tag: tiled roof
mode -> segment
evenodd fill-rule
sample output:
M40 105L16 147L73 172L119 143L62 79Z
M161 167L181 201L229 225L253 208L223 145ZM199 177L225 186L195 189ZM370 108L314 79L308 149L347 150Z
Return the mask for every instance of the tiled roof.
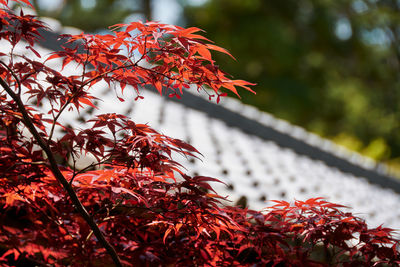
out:
M213 184L220 194L228 196L234 203L241 198L246 201L250 208L261 209L269 204L267 200L280 199L291 201L295 199L302 200L313 197L323 197L330 201L350 206L356 214L367 219L370 224L375 226L384 223L396 228L400 226L400 195L388 187L384 188L365 177L342 171L328 162L316 159L313 155L298 152L294 149L280 145L274 138L268 138L268 134L263 137L258 134L250 134L242 127L236 127L231 125L218 115L218 108L214 106L214 115L194 108L184 101L172 101L149 90L144 93L144 99L133 103L128 101L111 106L107 100L98 102L99 112L115 112L129 115L133 120L139 123L147 123L157 130L167 135L186 140L196 147L204 156L203 160L188 161L183 158L177 158L188 170L189 174L210 176L219 178L228 185ZM318 144L327 144L323 151L329 155L340 154L339 160L349 163L349 167L360 168L364 161L370 164L369 169L362 169L372 177L376 175L375 180L384 185L393 185L398 188L398 182L371 169L374 162L357 155L339 148L328 141L310 134L299 128L277 119L265 113L259 115L269 117L269 125L263 125L282 134L281 138L290 145L293 141L291 135L296 135L299 141L303 141L307 145L308 140L314 138L314 142L308 152L313 152L312 148L319 152ZM242 114L243 120L237 120L238 124L246 125L246 121L261 122L248 118ZM101 99L113 99L114 90L108 90ZM279 127L284 124L289 133L283 133ZM237 110L249 108L242 104L237 104ZM298 137L295 131L302 132L302 136ZM357 157L355 164L350 161ZM198 96L190 95L198 100ZM191 93L185 92L184 96Z
M144 99L134 102L132 96L132 101L119 102L115 97L116 91L101 86L97 88L98 97L102 100L97 102L98 110L79 114L66 112L61 119L75 127L83 126L86 120L93 114L112 112L125 114L138 123L147 123L155 129L167 135L185 140L195 146L204 156L201 161L176 157L188 170L189 174L211 176L219 178L227 184L212 184L221 195L229 195L229 199L234 203L240 199L251 208L260 209L271 204L267 201L275 199L292 201L296 199L302 200L312 197L323 197L330 201L350 206L355 214L366 219L372 227L383 223L396 229L400 228L400 183L386 175L383 167L357 154L340 147L305 130L234 100L224 99L220 105L213 104L196 94L187 91L179 101L161 96L153 90L143 90ZM46 33L46 42L41 44L51 49L56 49L57 44L51 40L53 35ZM74 72L72 66L64 71ZM47 53L43 47L40 52ZM81 120L75 120L79 115Z

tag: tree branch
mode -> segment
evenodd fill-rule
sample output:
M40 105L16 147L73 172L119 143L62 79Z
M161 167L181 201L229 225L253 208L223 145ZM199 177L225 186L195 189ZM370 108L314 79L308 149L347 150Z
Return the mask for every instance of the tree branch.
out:
M23 122L29 130L42 149L45 153L47 157L50 164L50 169L57 180L61 183L63 187L66 191L70 198L75 208L81 215L90 227L94 234L101 244L112 258L116 266L122 266L120 259L112 245L106 240L103 234L96 223L93 218L88 212L79 199L75 191L72 186L63 175L60 170L53 154L49 146L40 135L37 130L32 121L25 107L20 98L8 85L1 77L0 80L0 84L3 88L10 96L16 103L23 117Z

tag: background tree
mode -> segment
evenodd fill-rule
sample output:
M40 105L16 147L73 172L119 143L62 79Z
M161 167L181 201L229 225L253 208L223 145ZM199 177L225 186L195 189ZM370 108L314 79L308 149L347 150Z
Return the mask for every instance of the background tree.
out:
M38 12L39 16L53 17L59 21L62 25L71 26L88 31L93 32L106 29L109 26L120 22L130 15L136 14L140 14L147 20L152 20L151 0L136 0L132 1L128 0L85 0L64 0L54 1L58 4L51 4L49 9L49 3L45 1L34 0L33 4Z
M400 115L398 105L400 98L400 52L399 25L400 17L399 2L394 0L371 1L367 0L325 1L319 0L251 1L230 0L208 1L202 6L186 6L185 17L188 25L195 25L207 29L207 36L223 46L236 55L241 65L221 61L221 66L234 75L238 75L258 83L258 93L256 97L249 94L243 94L244 101L308 129L333 139L378 160L397 160L400 155L400 134L399 127ZM217 55L217 60L222 59Z

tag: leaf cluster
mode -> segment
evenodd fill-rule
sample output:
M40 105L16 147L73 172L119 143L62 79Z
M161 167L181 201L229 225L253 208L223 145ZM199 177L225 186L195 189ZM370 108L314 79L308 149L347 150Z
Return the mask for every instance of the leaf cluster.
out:
M159 133L147 125L137 124L124 115L112 113L100 114L85 122L82 129L65 124L61 118L69 110L79 112L89 108L96 108L94 89L103 82L112 90L117 83L121 92L134 89L138 100L143 86L152 86L162 93L164 87L173 90L177 95L194 83L200 91L206 85L220 98L222 87L237 93L236 86L250 90L248 82L230 79L212 60L210 49L229 54L226 50L213 45L194 28L187 29L153 22L115 25L110 35L89 35L61 36L68 41L62 51L45 56L34 50L34 44L40 36L38 29L46 27L39 21L25 14L16 15L6 8L0 11L2 20L1 41L7 44L1 52L0 67L0 207L0 263L5 265L80 266L152 266L156 265L195 266L305 265L324 266L335 264L346 266L367 266L380 263L399 264L398 241L393 238L391 229L380 227L370 230L363 220L341 211L339 206L317 198L292 204L282 201L262 212L227 206L221 203L226 199L217 194L208 183L218 181L214 178L201 176L189 177L174 159L177 153L187 157L197 157L200 153L191 145ZM77 166L80 156L91 156L95 161L84 166ZM17 54L17 48L21 45L31 50L36 57ZM75 70L72 74L66 71L66 65L74 64ZM317 258L321 249L327 257ZM51 64L55 61L60 62L60 69ZM9 1L0 0L5 6Z

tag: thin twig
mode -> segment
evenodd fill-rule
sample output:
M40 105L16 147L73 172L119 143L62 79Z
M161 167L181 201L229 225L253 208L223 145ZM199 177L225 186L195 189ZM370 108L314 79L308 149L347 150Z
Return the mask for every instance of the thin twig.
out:
M17 94L20 95L21 93L22 87L21 89L21 84L18 78L11 68L6 64L2 61L0 61L0 65L1 64L5 67L6 67L9 72L11 73L15 80L18 86L18 90Z

